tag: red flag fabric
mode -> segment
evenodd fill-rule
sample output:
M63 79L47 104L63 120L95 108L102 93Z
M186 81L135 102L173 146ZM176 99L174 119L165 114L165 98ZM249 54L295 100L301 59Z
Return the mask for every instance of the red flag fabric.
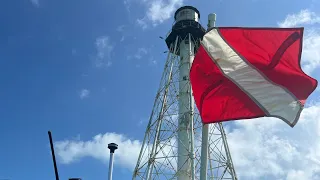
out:
M190 72L190 79L196 104L200 112L204 124L231 120L248 119L266 116L280 118L292 127L297 123L306 100L317 86L317 81L303 72L300 65L300 61L302 49L303 28L234 28L225 27L221 28L215 28L207 32L203 39L193 62Z

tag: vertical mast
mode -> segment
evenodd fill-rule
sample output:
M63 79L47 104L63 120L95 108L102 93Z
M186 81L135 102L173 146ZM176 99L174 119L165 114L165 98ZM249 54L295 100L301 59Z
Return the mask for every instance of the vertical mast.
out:
M202 139L201 156L200 174L200 180L207 180L208 160L208 152L209 148L208 144L209 138L209 128L210 124L204 124L202 128ZM213 27L215 27L216 18L216 14L209 14L208 17L208 30Z
M225 132L223 126L222 122L214 124L215 125L209 124L203 125L202 132L202 140L201 155L200 176L200 180L207 180L208 173L208 160L209 160L211 159L209 149L209 144L213 141L209 138L211 137L210 132L216 129L220 132L222 144L224 149L224 154L220 154L222 156L218 158L222 158L227 161L222 164L225 166L224 174L227 171L229 171L230 177L230 179L235 180L237 180L236 172L235 171L230 152ZM208 32L211 28L215 27L216 19L216 14L213 13L208 15ZM214 176L218 176L218 174L216 175L215 173L211 172L211 178L214 178ZM209 169L212 170L212 162L210 161L210 167Z

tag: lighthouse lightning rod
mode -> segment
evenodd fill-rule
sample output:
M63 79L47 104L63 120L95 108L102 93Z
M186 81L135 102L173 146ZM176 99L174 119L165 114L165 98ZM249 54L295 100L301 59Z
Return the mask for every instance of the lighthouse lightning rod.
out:
M56 162L55 156L53 143L52 138L51 132L49 130L48 133L50 143L52 156L54 167L55 174L56 180L59 180L59 176L57 167Z

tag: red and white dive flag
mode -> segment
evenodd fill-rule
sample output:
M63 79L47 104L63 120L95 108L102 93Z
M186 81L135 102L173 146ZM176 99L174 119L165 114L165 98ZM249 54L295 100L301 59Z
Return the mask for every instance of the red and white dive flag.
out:
M309 95L313 92L317 85L317 81L304 73L300 66L300 62L302 47L303 28L215 28L206 33L202 41L192 65L190 76L195 101L201 115L204 124L231 120L248 119L266 116L280 118L292 127L297 123L306 100Z

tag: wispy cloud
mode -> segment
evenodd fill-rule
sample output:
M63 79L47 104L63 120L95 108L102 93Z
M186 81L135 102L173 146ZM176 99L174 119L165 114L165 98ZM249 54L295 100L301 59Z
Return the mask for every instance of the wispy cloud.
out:
M138 25L144 30L148 27L148 25L146 21L146 18L142 18L144 19L138 19L136 20Z
M134 54L135 55L128 55L127 57L128 61L130 59L134 59L132 58L137 59L138 59L138 60L143 58L144 56L148 54L148 50L146 48L142 47L140 48L138 48Z
M153 55L150 52L152 48L139 47L133 55L132 54L127 56L127 59L130 60L135 59L137 60L136 63L139 63L135 65L138 68L144 65L145 64L146 65L153 66L157 65L157 62ZM138 60L142 60L143 61L138 61ZM143 64L141 64L142 62Z
M30 0L32 4L36 7L39 7L40 6L39 1L40 0Z
M290 14L286 17L284 21L277 23L281 27L293 27L298 26L307 25L307 27L305 27L305 33L303 43L302 64L302 68L307 74L311 74L316 69L320 67L320 51L319 53L320 45L320 29L313 26L313 25L320 24L320 16L313 12L307 9L305 9L296 14Z
M83 99L89 97L90 93L91 92L87 89L82 89L79 93L80 100L81 99Z
M130 12L131 2L131 0L125 0L123 1L124 5L125 6L127 11Z
M122 42L126 39L125 38L123 35L120 40L120 42Z
M149 59L149 65L157 65L157 61L155 60L153 56L152 55Z
M116 30L119 32L123 32L126 26L125 25L121 25L119 26L118 26Z
M147 28L149 23L150 23L154 26L158 26L157 25L162 23L170 18L176 10L177 8L183 5L183 0L152 0L150 1L144 1L144 2L147 6L147 11L144 18L140 19L137 19L138 24L144 29L146 29Z
M120 42L123 42L125 39L125 34L124 36L125 33L126 25L121 25L117 27L116 30L117 31L122 34L122 36L120 40Z
M146 48L139 48L134 56L136 59L141 59L144 55L148 54L148 52Z
M292 27L302 25L311 25L313 24L320 23L320 17L314 12L309 11L311 10L305 9L303 11L302 9L299 13L295 14L291 14L287 15L287 16L284 21L278 23L279 26L282 27Z
M114 48L115 47L111 44L108 36L102 36L97 38L95 43L97 51L97 54L95 58L95 66L98 67L108 67L112 65L111 56L111 54Z
M145 127L146 123L148 123L148 120L150 119L146 118L140 118L138 124L137 122L137 126L141 127Z

